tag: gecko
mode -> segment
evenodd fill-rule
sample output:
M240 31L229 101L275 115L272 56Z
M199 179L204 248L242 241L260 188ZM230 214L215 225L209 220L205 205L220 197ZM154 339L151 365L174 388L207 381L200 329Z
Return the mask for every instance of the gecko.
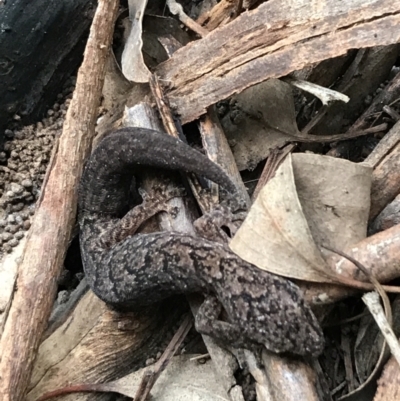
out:
M211 180L231 193L235 193L236 187L224 170L204 155L182 141L160 132L142 128L122 128L107 136L94 150L85 165L79 187L79 206L80 244L84 270L90 287L98 297L112 307L124 310L133 310L150 306L175 294L202 293L205 300L195 317L195 330L235 347L244 348L261 345L273 352L317 357L324 349L324 336L318 321L304 299L298 286L287 279L260 269L242 259L230 250L228 245L202 237L175 232L136 233L136 228L144 221L159 211L166 209L165 202L147 200L128 211L132 178L140 183L140 174L150 169L175 170L194 173ZM224 321L219 317L222 309L227 317ZM118 238L118 232L125 232Z

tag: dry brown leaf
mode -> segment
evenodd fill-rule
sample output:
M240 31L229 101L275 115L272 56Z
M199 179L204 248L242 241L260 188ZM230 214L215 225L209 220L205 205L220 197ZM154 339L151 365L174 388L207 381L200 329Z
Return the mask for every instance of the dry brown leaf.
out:
M341 249L346 245L354 244L366 236L369 207L369 194L371 179L371 169L345 160L310 154L295 154L285 160L279 168L275 175L260 192L247 217L230 244L232 250L245 260L265 270L287 277L316 282L337 282L322 255L317 244L323 244L336 249Z
M160 376L153 387L151 394L151 399L155 401L174 401L179 399L197 401L230 401L230 398L223 388L222 384L217 382L213 364L211 359L204 363L200 363L196 361L190 361L191 355L184 355L182 356L174 357L165 370ZM97 383L72 386L43 395L40 400L47 400L50 396L55 396L68 393L85 391L114 392L133 398L135 395L143 376L148 372L150 368L143 368L117 380L106 383L97 384Z
M230 103L232 106L230 112L220 121L232 147L233 153L239 170L254 169L259 162L267 157L272 149L282 146L300 134L297 127L292 91L289 85L277 79L270 80L254 86L233 97Z

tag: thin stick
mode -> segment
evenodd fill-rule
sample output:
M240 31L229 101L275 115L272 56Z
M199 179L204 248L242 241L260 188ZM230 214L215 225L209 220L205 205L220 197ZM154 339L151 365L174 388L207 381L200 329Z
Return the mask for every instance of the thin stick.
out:
M135 395L134 400L137 401L146 401L147 397L149 396L150 392L156 381L169 364L172 358L185 338L192 326L193 319L188 315L184 320L176 333L160 358L156 363L151 371L146 372L143 378Z
M76 88L67 114L54 163L49 166L50 171L46 186L42 189L43 195L34 217L18 273L17 288L0 343L0 400L5 401L22 401L25 397L36 353L49 317L55 296L57 279L60 272L76 215L77 183L81 175L84 158L89 151L99 105L104 80L106 60L109 52L118 6L118 0L100 0L93 21L82 65L79 71Z
M322 247L345 258L354 264L358 268L362 271L374 286L377 291L381 297L385 308L387 320L391 326L393 321L392 316L391 306L386 292L382 285L378 281L372 273L363 265L355 259L349 255L341 251L333 249L322 244Z

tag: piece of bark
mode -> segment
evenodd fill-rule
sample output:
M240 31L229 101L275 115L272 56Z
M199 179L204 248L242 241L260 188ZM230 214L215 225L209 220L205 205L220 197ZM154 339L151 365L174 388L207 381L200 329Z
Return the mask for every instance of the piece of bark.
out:
M95 0L72 0L68 2L40 0L33 2L29 0L15 0L13 1L3 1L0 5L1 34L0 39L0 92L2 96L0 102L0 146L2 146L4 129L11 118L16 114L23 118L25 123L35 120L44 114L54 101L60 90L60 86L81 63L86 38L96 4Z
M340 3L340 9L337 2L311 3L307 0L283 3L278 0L271 0L252 11L244 13L231 23L212 32L201 40L190 44L176 52L173 57L157 67L156 72L163 81L170 83L167 94L171 105L181 117L183 123L190 122L206 112L207 107L248 87L272 77L279 77L319 61L345 54L350 49L392 44L400 41L400 33L397 27L400 21L400 4L383 0L371 0L367 1L355 0Z
M379 214L371 225L370 230L373 234L374 233L388 229L400 223L400 195L398 195L390 204L386 206L380 214Z
M0 343L1 362L0 367L0 398L4 401L20 401L24 398L36 352L51 311L57 285L57 281L70 237L76 213L77 184L82 172L83 161L89 150L97 115L104 78L105 64L111 43L114 24L118 7L118 1L99 1L85 52L83 64L79 70L76 87L66 118L59 144L58 151L53 163L49 165L48 181L42 190L43 196L37 207L28 238L24 255L20 264L16 286L18 290L15 294Z
M400 176L398 170L398 156L400 152L400 122L397 122L379 143L370 155L366 158L365 163L373 167L373 179L371 193L371 207L370 220L374 219L400 192ZM396 82L400 82L400 75L399 73ZM395 88L391 93L396 92Z
M265 371L268 377L268 391L272 400L278 400L293 401L300 400L316 401L320 399L317 393L317 378L316 374L304 361L288 358L270 353L264 350L262 355L262 359ZM258 393L262 390L258 384L257 389Z
M146 360L154 358L164 344L167 345L182 315L187 308L181 299L169 300L162 305L139 312L128 312L120 313L110 308L90 291L82 299L63 325L40 345L37 358L31 380L27 401L34 401L44 393L58 389L70 384L93 383L102 383L110 381L128 374L133 369L143 367ZM95 400L105 395L93 394L72 394L62 400L80 401Z
M242 2L235 0L223 0L218 3L210 10L199 17L196 22L201 25L203 25L209 32L217 28L217 27L225 25L230 22L233 18L237 16L240 10L238 10L239 3L242 4Z
M398 364L394 357L391 357L389 361L385 365L383 372L378 382L378 387L373 401L389 401L398 400L400 396L400 369Z
M200 121L200 130L204 147L209 158L221 166L228 174L235 184L238 190L238 196L239 196L246 201L247 205L250 205L250 199L242 179L230 147L227 140L214 108L210 108L205 116Z
M388 154L390 154L391 150L395 147L400 143L400 123L398 122L391 128L379 142L372 152L370 154L364 161L364 163L372 167L372 168L376 168ZM400 82L400 73L399 75L399 84Z
M371 197L371 203L370 220L374 219L379 214L400 192L400 142L393 146L389 151L374 167L372 178ZM394 131L398 132L400 129L400 121L388 132Z

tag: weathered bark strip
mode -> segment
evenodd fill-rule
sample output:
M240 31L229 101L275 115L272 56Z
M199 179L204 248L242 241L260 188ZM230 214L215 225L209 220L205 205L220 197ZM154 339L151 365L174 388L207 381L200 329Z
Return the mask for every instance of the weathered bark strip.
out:
M171 337L187 307L180 299L170 300L159 307L139 312L126 312L122 313L112 310L89 290L63 325L40 345L31 380L29 392L26 397L26 401L34 401L45 393L59 389L71 384L88 383L105 383L123 376L131 372L133 368L143 367L146 360L155 356ZM62 401L83 401L105 399L97 394L91 394L84 393L64 396Z
M162 80L169 83L168 96L171 106L176 108L184 123L191 121L205 113L208 106L269 78L282 76L316 62L344 54L350 49L392 44L400 41L400 32L398 28L400 21L400 2L388 2L384 0L354 0L343 2L312 2L305 0L283 3L278 0L271 0L253 11L245 13L229 24L212 32L201 40L192 43L177 51L172 58L159 65L156 72Z
M57 154L48 177L47 185L43 189L43 197L35 214L22 261L19 267L16 292L0 343L0 398L4 401L20 401L24 398L36 352L49 317L56 289L56 280L61 268L76 212L77 182L80 177L84 158L89 150L104 79L105 64L111 42L118 4L116 0L100 0L93 22L82 65L78 74L76 89L67 114Z

